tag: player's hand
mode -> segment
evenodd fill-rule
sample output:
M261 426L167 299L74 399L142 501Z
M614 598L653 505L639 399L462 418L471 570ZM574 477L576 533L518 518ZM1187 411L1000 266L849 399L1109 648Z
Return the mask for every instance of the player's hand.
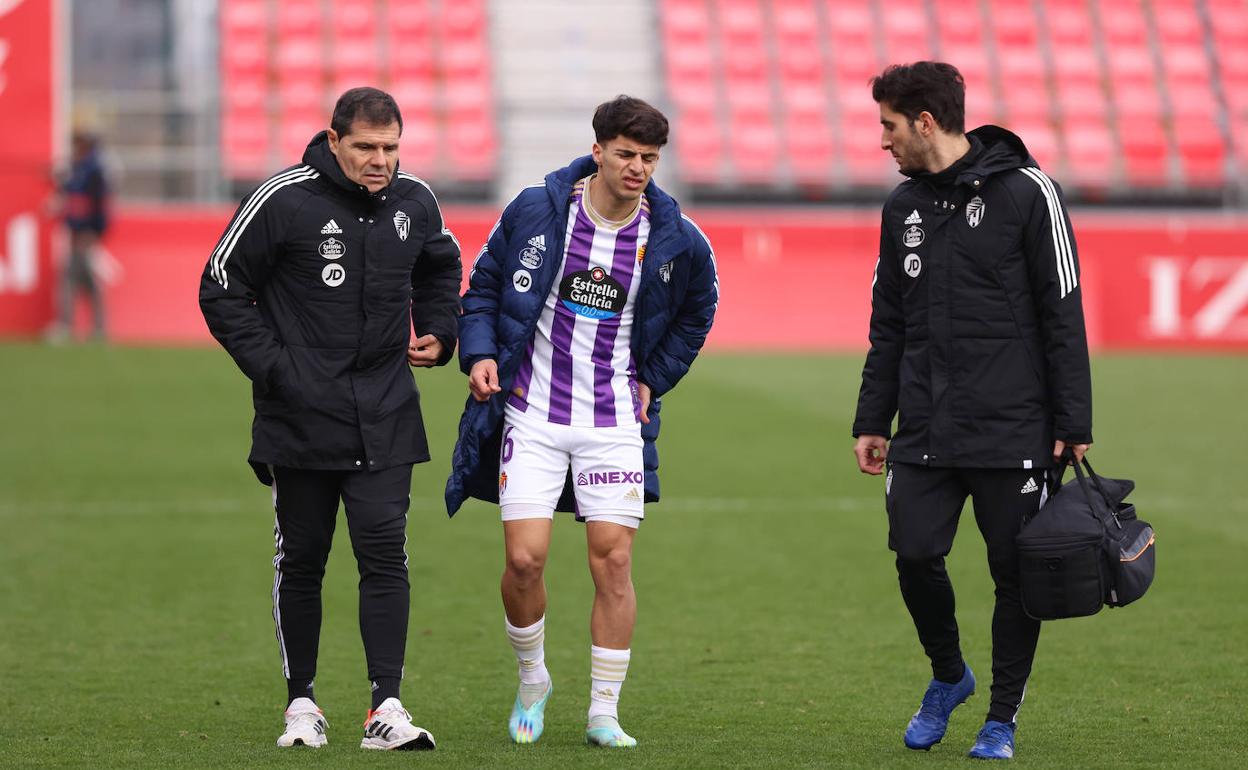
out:
M638 382L638 395L640 403L640 419L643 424L647 424L651 421L648 416L648 410L651 400L651 388L644 383Z
M409 344L407 354L409 365L415 367L431 367L436 365L442 354L444 348L435 335L427 334L416 339Z
M1076 463L1081 463L1087 451L1092 444L1072 444L1068 446L1072 450ZM1053 452L1054 461L1060 463L1062 455L1068 445L1063 440L1055 440Z
M883 468L888 452L888 441L884 436L863 434L857 440L854 450L860 472L872 475L879 475L883 472Z
M482 402L487 401L491 395L500 392L497 365L495 359L482 359L473 365L469 374L469 386L473 398Z

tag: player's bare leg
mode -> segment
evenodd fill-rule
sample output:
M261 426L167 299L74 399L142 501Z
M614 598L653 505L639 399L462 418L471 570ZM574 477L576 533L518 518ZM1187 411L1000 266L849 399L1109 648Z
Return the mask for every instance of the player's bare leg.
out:
M544 617L547 598L543 575L551 538L552 520L547 518L504 520L505 566L501 582L501 591L506 614L506 633L518 660L520 684L509 722L509 733L513 741L524 744L536 742L541 736L544 726L544 708L551 692L551 680L544 663Z
M504 521L505 567L501 582L501 592L507 618L514 626L523 627L533 624L545 615L547 596L544 581L544 569L548 555L553 520L545 518Z
M610 747L633 747L637 742L619 727L617 708L619 696L629 665L631 639L636 619L636 598L631 577L631 551L636 532L633 528L610 522L590 521L586 526L590 570L596 588L591 618L591 696L586 737L591 744Z

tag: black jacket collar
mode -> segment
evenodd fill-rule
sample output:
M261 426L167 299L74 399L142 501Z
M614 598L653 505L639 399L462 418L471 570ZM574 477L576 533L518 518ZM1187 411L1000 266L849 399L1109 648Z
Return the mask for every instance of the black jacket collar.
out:
M329 149L328 132L323 130L315 135L306 147L302 160L306 164L313 167L336 186L351 195L373 202L388 194L389 190L398 174L398 166L396 162L395 174L388 185L375 193L370 193L366 187L347 178L343 172L336 157Z
M924 171L906 174L915 180L926 182L937 189L962 183L977 188L989 177L1000 172L1026 167L1039 167L1018 135L996 125L985 125L966 133L971 148L964 156L947 168L935 173Z

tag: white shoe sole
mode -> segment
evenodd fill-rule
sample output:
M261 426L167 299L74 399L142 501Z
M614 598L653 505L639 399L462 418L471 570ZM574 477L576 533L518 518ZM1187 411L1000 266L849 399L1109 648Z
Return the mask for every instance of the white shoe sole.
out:
M376 738L365 737L360 744L360 749L383 750L434 750L436 745L432 736L429 732L422 730L416 736L387 741Z
M305 746L303 747L318 748L323 747L327 742L327 737L323 734L310 739L295 738L288 742L283 742L283 737L279 737L277 741L277 746L282 748Z

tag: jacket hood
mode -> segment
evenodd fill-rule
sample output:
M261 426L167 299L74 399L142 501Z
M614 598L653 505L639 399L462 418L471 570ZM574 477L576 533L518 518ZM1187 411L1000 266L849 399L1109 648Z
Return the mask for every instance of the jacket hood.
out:
M392 184L398 173L399 167L397 163L390 184L375 193L370 193L366 187L348 179L342 170L335 155L330 151L327 130L322 130L314 136L305 149L302 162L314 168L337 186L353 194L369 197L386 192Z
M994 174L1026 167L1039 167L1019 137L1006 129L993 125L984 125L967 133L966 136L971 146L966 155L944 170L934 173L924 171L907 175L916 180L925 181L938 187L950 184L969 184L973 186Z
M982 145L983 151L968 171L983 176L1026 167L1039 167L1037 163L1019 137L1010 131L995 125L984 125L968 133L968 138L979 141Z

